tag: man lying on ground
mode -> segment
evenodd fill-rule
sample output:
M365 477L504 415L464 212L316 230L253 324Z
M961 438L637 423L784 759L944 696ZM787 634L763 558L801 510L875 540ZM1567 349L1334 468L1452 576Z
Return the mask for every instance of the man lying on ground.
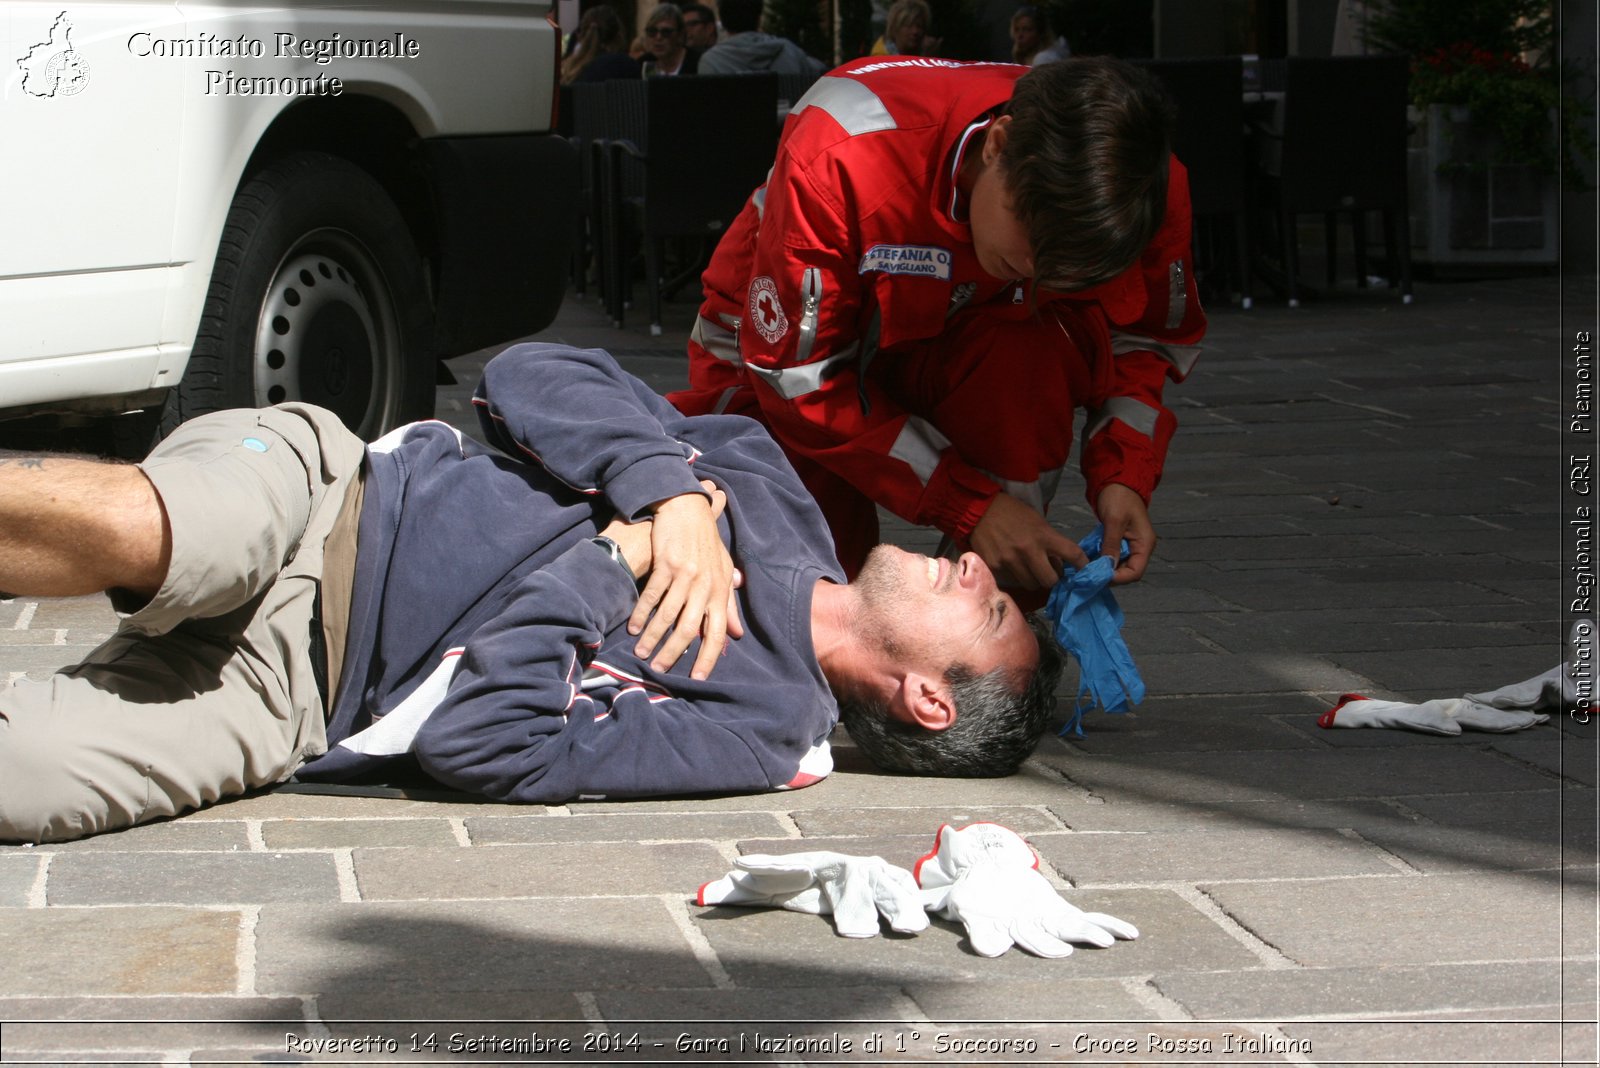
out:
M75 667L0 690L0 839L48 841L129 826L288 779L346 780L404 758L441 783L504 801L540 803L707 792L751 792L807 786L831 770L827 738L839 717L873 760L899 770L951 775L1007 775L1029 754L1048 718L1059 659L1043 626L1020 613L976 555L941 561L881 547L855 583L845 584L823 518L773 441L750 419L683 416L600 352L524 344L492 360L475 400L489 450L440 422L413 423L366 447L325 411L302 404L219 413L184 425L137 467L50 457L0 465L0 588L31 597L108 592L126 616L116 634Z

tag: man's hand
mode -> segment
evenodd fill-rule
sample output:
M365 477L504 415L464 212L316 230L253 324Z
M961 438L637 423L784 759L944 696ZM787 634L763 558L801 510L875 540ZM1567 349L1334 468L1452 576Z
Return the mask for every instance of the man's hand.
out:
M634 523L617 517L597 533L616 542L630 571L637 577L641 578L649 573L652 562L651 539L651 523L648 519Z
M650 657L653 670L668 671L697 636L703 640L690 677L707 679L730 637L739 638L744 632L734 593L741 581L717 529L716 520L726 508L726 495L710 481L701 481L711 500L693 493L667 499L656 506L652 523L622 525L628 542L612 530L620 524L614 521L603 533L617 541L635 574L647 579L627 626L629 633L640 636L634 652L642 658Z
M1001 579L1002 584L1027 589L1051 589L1060 578L1063 563L1082 568L1089 564L1087 556L1075 542L1049 525L1044 516L1017 498L1002 492L997 494L973 531L970 540L971 547Z
M1112 483L1103 488L1096 502L1097 512L1104 526L1103 555L1112 557L1114 564L1118 556L1121 540L1127 540L1130 550L1128 559L1116 567L1112 580L1113 585L1127 584L1141 579L1153 553L1157 539L1144 502L1137 492L1124 485Z

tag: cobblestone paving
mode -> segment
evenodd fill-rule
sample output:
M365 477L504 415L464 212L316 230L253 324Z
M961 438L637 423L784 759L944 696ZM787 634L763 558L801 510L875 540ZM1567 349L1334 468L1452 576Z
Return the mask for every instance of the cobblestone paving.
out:
M1562 721L1510 736L1319 730L1315 717L1345 691L1417 700L1495 687L1534 675L1558 662L1557 374L1563 350L1559 305L1592 308L1594 279L1420 285L1412 307L1383 291L1347 291L1301 308L1220 309L1194 377L1168 394L1183 423L1153 515L1163 542L1146 581L1118 593L1150 699L1128 716L1089 715L1086 737L1049 737L1018 777L956 783L876 775L845 745L837 774L810 790L769 796L540 808L279 792L227 802L176 820L64 846L0 848L0 1062L218 1063L520 1060L707 1063L1594 1063L1596 1050L1595 728ZM743 852L839 849L912 864L942 822L1002 821L1033 841L1047 877L1075 902L1137 923L1140 939L1054 961L974 956L958 926L938 921L918 937L836 938L826 920L794 913L694 907L691 892ZM103 598L0 601L0 679L42 676L89 650L116 626ZM691 303L670 304L667 337L606 327L592 301L571 302L545 338L610 348L659 390L679 384ZM452 364L461 383L439 390L438 416L469 429L479 356ZM1064 486L1051 518L1076 535L1092 523L1077 485ZM928 535L885 520L895 541L930 550Z

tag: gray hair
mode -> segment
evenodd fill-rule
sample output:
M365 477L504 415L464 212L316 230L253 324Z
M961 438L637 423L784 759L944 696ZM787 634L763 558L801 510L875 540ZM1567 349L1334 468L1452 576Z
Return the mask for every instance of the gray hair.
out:
M669 21L680 31L684 29L683 11L677 4L670 2L661 2L651 9L646 19L645 25L646 29L662 21Z
M839 694L841 721L857 746L880 768L912 774L949 777L997 777L1012 774L1034 749L1056 706L1055 688L1063 667L1063 656L1044 617L1032 613L1027 622L1039 646L1039 663L1025 681L1002 668L980 675L959 664L946 671L956 711L955 723L940 732L890 718L885 702L856 695Z

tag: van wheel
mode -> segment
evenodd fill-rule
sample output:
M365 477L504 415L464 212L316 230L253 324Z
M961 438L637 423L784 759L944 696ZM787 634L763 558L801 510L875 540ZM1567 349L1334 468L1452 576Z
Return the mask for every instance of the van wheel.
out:
M432 347L432 308L422 262L403 217L382 187L365 172L336 156L307 152L285 157L250 178L235 195L225 226L194 347L181 383L170 393L161 421L163 434L187 419L212 410L302 401L328 408L366 441L397 425L432 414L435 380Z

